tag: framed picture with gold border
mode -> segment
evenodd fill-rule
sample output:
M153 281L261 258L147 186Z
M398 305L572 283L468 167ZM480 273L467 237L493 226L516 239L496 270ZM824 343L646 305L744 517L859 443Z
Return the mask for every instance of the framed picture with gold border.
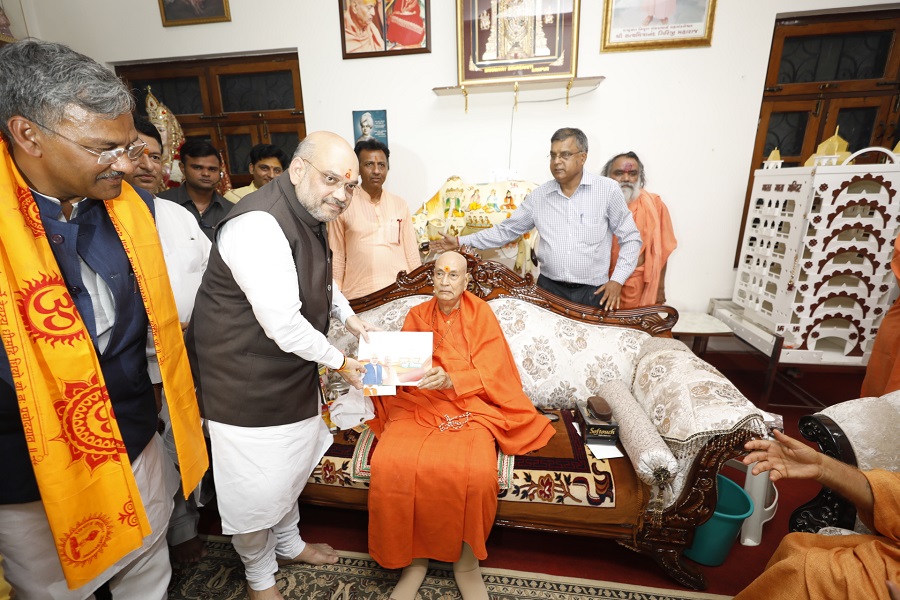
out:
M230 11L228 0L158 0L161 14L163 27L201 24L231 21Z
M601 51L623 51L666 48L711 46L716 0L605 0L605 12L601 42Z
M577 64L580 0L457 0L458 84L467 86L481 84L574 78L577 73Z

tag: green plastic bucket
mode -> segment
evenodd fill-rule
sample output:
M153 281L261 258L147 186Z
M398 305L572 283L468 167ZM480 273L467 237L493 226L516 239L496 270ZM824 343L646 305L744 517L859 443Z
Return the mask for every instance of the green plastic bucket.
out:
M706 566L719 566L724 562L740 530L744 520L753 513L753 501L743 488L725 476L717 474L718 495L715 512L711 518L696 529L693 544L683 554L691 559Z

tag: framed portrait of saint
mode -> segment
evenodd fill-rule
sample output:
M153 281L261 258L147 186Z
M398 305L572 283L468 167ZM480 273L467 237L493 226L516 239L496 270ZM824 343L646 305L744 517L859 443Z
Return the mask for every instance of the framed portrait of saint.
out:
M457 0L458 85L467 85L521 81L574 78L577 73L577 64L580 0Z
M424 53L430 52L430 0L337 0L340 13L343 59L374 57L390 55Z
M158 0L162 19L162 24L166 27L231 21L228 0Z
M600 51L624 51L648 49L707 46L711 45L716 0L606 0Z

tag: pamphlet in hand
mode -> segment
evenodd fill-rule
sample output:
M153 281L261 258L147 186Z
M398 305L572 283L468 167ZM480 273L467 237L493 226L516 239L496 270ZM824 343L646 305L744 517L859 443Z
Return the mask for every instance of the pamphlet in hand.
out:
M368 332L370 343L360 338L358 360L367 369L363 379L363 393L367 396L396 394L396 386L416 386L425 372L431 368L432 359L433 337L432 332Z

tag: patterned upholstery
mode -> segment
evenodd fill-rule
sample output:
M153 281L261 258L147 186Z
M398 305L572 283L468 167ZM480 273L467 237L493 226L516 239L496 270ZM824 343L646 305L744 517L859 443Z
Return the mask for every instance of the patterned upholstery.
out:
M582 323L558 315L548 318L548 312L525 301L502 297L489 302L500 323L517 363L525 392L536 406L549 409L572 409L576 398L586 398L597 393L602 384L612 380L619 380L631 387L636 359L642 343L651 338L649 334L629 329Z

